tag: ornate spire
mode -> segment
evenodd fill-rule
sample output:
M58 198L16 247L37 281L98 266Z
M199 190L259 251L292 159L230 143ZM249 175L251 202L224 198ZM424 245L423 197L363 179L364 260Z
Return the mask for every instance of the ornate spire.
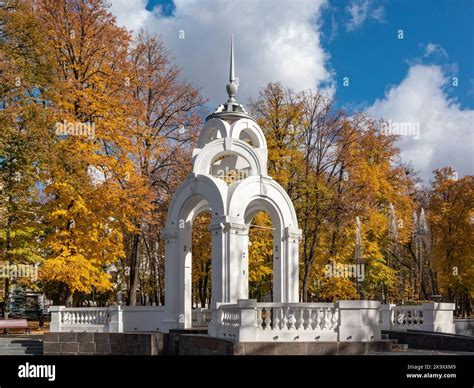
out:
M235 96L238 90L238 84L239 82L237 77L235 77L234 54L233 33L231 36L230 61L229 82L226 87L227 92L229 97L226 103L219 105L213 113L206 117L206 121L215 118L221 118L225 120L234 120L242 118L246 118L256 121L252 116L248 114L244 107L236 101Z
M231 36L231 43L230 62L230 66L229 83L226 88L229 96L228 103L231 102L235 102L235 98L234 98L236 94L238 89L238 85L237 80L235 76L234 61L234 52L233 37L233 33Z

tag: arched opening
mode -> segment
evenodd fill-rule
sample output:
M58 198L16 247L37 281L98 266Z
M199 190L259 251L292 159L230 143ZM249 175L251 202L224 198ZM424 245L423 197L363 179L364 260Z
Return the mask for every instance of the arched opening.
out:
M274 242L273 240L274 230L271 218L267 212L259 211L253 217L250 222L248 236L249 246L248 250L249 264L249 299L255 299L259 302L269 302L273 301L273 271L274 249Z
M199 176L189 179L179 188L170 205L167 220L167 226L161 234L165 242L165 294L166 316L166 327L184 329L193 327L192 295L193 287L192 275L193 263L192 256L193 245L192 226L197 216L203 212L210 211L213 217L220 215L225 213L225 205L222 200L225 196L227 188L225 183L214 180L207 176Z
M232 124L231 132L233 138L237 138L252 145L253 147L258 148L266 148L266 142L265 137L261 129L256 122L253 121L253 120L241 119Z
M300 231L297 227L296 215L290 199L281 187L270 178L260 177L250 177L245 180L230 186L231 198L228 207L228 214L235 217L244 217L246 226L250 223L256 213L263 210L270 215L274 229L273 274L273 302L299 302L299 267L298 258Z
M192 225L192 308L199 309L209 308L211 302L212 290L211 264L212 260L212 243L211 234L209 227L211 220L211 212L206 210L198 214L195 218Z
M224 138L229 136L229 128L230 128L229 124L222 120L216 119L212 119L207 121L204 126L200 134L198 141L198 148L203 148L207 144L217 139Z
M282 236L282 216L278 207L271 199L267 198L258 197L251 200L248 204L245 211L245 222L249 227L249 296L254 299L260 302L281 301L281 280L282 270L281 266L283 259Z
M230 184L236 181L244 179L251 175L251 165L247 159L239 155L232 153L223 153L214 159L211 164L210 169L210 175L223 180L228 184Z
M255 136L252 134L244 130L242 131L241 131L239 135L239 139L243 141L253 147L255 147L257 146Z

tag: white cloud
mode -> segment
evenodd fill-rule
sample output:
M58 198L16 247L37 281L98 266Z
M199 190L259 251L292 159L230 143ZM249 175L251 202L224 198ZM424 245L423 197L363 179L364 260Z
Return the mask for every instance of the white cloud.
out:
M245 104L249 97L255 98L259 89L269 82L279 81L296 90L323 87L331 78L331 72L327 69L328 53L321 47L318 19L326 1L289 0L276 2L268 1L251 1L247 0L218 2L211 0L175 0L175 9L173 15L165 17L160 12L148 13L144 18L142 12L127 12L131 8L140 7L144 8L142 0L120 1L113 0L112 12L118 15L127 15L118 18L120 23L129 28L141 27L153 33L161 34L167 47L176 59L176 63L181 67L183 76L190 82L201 88L201 92L213 105L224 102L227 96L225 89L228 77L230 33L234 32L236 63L236 75L241 80L237 100ZM179 39L179 30L184 30L185 39Z
M114 0L109 2L111 5L110 10L115 17L117 18L117 22L119 25L127 27L128 30L138 31L145 23L150 14L145 8L147 0Z
M448 55L447 52L439 45L429 42L426 46L424 52L424 57L437 56L446 57L447 59Z
M381 23L385 21L385 8L381 5L374 8L370 0L353 0L351 4L346 7L346 11L350 14L350 19L346 26L348 31L352 31L358 28L369 18L377 21Z
M399 143L404 161L412 161L416 170L420 171L422 179L428 180L433 178L432 170L448 165L454 168L460 177L465 175L474 173L474 134L472 128L474 121L474 110L462 109L456 101L447 96L445 89L449 81L439 66L431 66L418 64L410 67L406 78L399 84L393 87L388 91L383 99L377 101L368 109L368 113L374 117L390 120L395 124L412 123L419 123L420 136L418 140L412 135L402 136Z
M381 23L385 21L385 11L384 7L380 5L372 11L371 16L373 19Z

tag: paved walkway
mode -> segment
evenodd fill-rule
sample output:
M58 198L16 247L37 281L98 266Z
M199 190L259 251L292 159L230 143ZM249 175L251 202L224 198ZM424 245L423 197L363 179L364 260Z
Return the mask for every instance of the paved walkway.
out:
M378 352L370 352L366 355L398 355L402 356L411 355L421 356L430 355L434 356L453 355L469 355L474 357L474 352L456 351L435 350L417 349L409 349L405 351Z

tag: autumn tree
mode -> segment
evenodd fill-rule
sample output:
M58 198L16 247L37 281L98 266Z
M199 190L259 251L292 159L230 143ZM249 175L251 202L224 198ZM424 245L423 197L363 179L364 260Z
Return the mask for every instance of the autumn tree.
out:
M147 193L140 178L130 173L134 168L125 151L130 143L125 127L127 100L126 81L129 77L128 52L130 37L127 31L116 26L114 17L109 13L103 0L85 1L67 1L36 3L35 14L41 24L44 36L54 60L50 65L55 75L54 86L44 96L55 112L56 124L50 129L58 135L50 151L49 163L43 174L47 201L44 219L49 232L46 240L47 256L40 273L43 280L56 283L61 290L62 300L77 292L88 294L94 289L100 292L112 289L111 278L106 268L124 255L122 230L135 228L130 219L142 209L142 199ZM127 190L122 190L121 181L129 181Z
M197 216L193 223L192 240L192 272L193 294L193 300L196 306L199 306L203 308L210 305L211 298L212 294L211 283L212 246L211 235L209 228L211 220L211 216L210 212L203 212Z
M430 195L428 219L432 237L432 260L438 276L439 286L442 292L447 296L447 300L460 306L460 314L464 316L470 314L470 302L473 296L474 284L474 225L473 221L474 195L474 176L467 176L457 179L455 171L450 166L434 171L435 177Z
M0 259L11 263L32 264L40 262L43 251L41 245L44 234L44 230L41 220L41 203L40 188L37 184L48 153L48 147L52 138L45 129L52 121L51 112L45 109L42 91L47 89L52 81L52 73L48 62L50 58L45 42L41 35L41 27L30 4L19 1L4 1L0 7L0 125ZM3 299L9 295L11 278L1 279ZM3 302L3 310L7 307Z
M357 114L352 117L334 109L332 99L326 95L309 91L296 94L278 84L269 84L260 94L260 99L252 104L252 109L275 151L269 153L270 174L286 188L294 203L303 233L301 248L302 266L302 299L306 301L313 297L331 300L336 296L354 297L354 285L350 282L324 278L324 266L331 261L348 264L353 262L355 246L355 218L359 217L362 222L364 253L363 259L367 269L367 278L361 290L367 296L381 296L382 289L393 285L396 271L388 265L386 248L389 220L388 210L391 204L395 205L399 216L408 226L412 207L410 192L412 183L400 165L399 152L395 145L396 137L386 135L378 129L378 124L365 115ZM407 227L400 233L400 237L406 239L409 234Z
M204 101L195 87L179 79L179 70L173 63L161 40L141 32L133 43L129 57L131 69L131 85L129 90L131 101L127 127L130 142L134 146L127 149L128 158L133 162L133 170L142 180L150 195L147 199L148 209L133 219L134 229L125 233L126 241L127 264L130 269L129 303L133 305L136 301L137 279L141 248L158 245L159 230L165 223L167 204L173 193L189 171L192 146L195 142L201 121L200 108ZM162 261L157 262L152 260L150 264L154 270L163 265ZM150 259L150 255L141 255L145 259Z
M249 267L248 271L249 277L249 290L250 298L256 299L263 302L266 297L272 299L273 271L273 245L274 247L273 236L274 232L270 216L264 212L259 212L253 218L249 226L249 247L248 251L249 257Z

